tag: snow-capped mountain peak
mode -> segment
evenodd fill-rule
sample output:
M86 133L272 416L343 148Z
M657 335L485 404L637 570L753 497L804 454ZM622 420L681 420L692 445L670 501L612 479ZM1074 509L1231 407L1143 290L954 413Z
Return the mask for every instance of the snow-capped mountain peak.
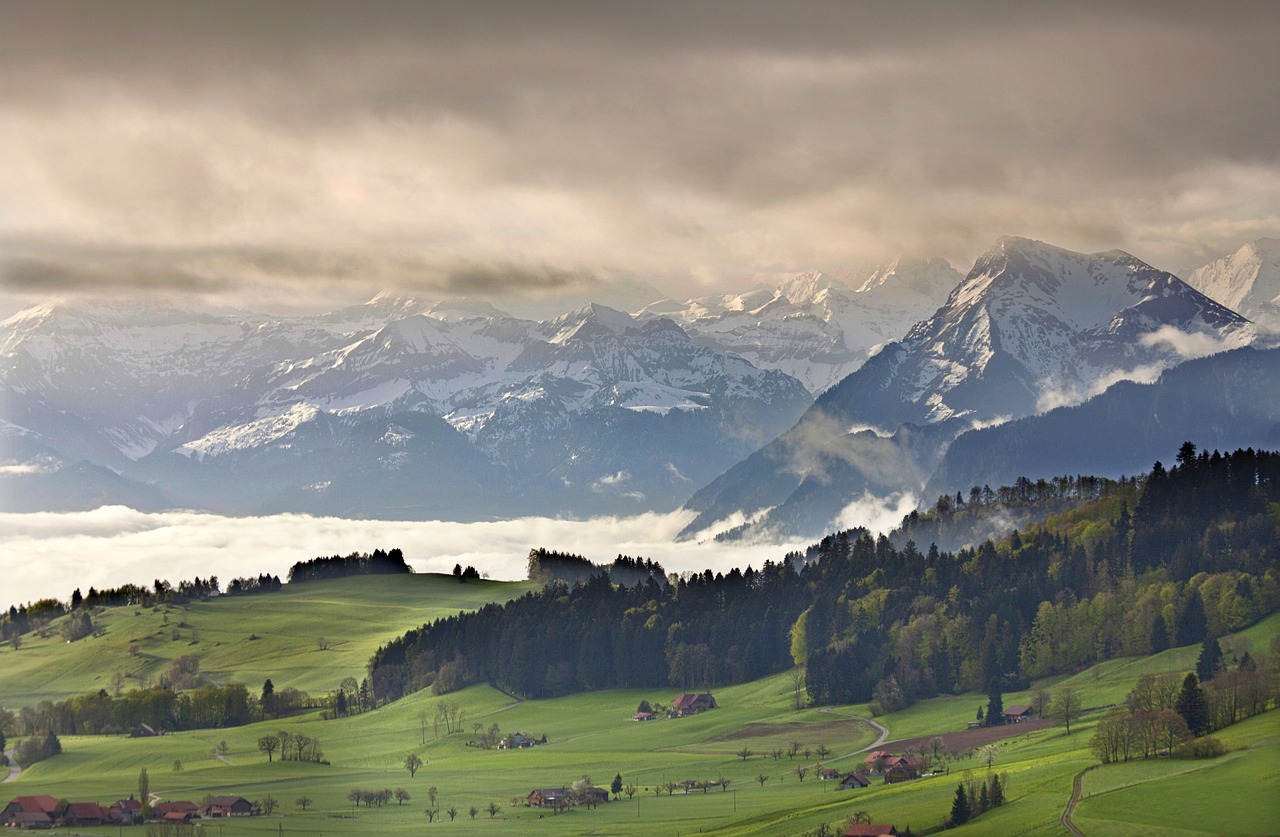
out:
M1235 252L1193 271L1187 278L1188 283L1209 297L1247 317L1259 320L1272 327L1280 326L1280 238L1262 238L1245 244Z

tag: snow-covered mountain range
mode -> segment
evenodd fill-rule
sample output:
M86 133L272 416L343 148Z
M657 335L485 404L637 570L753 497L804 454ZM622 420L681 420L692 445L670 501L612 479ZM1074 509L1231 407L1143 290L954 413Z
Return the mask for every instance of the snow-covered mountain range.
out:
M107 501L123 492L136 500L237 513L297 510L369 516L482 517L518 513L599 513L675 507L697 486L791 425L812 400L802 383L780 371L757 368L738 355L697 344L675 322L590 305L545 323L516 319L484 304L436 304L382 295L367 303L321 316L280 319L241 313L215 314L173 306L54 304L25 310L0 325L0 361L4 366L6 505L26 508L52 502L75 464L103 469L78 476L77 485L101 482L89 501Z
M762 288L743 294L714 295L686 301L664 300L647 306L639 314L644 317L667 317L679 322L695 341L743 356L760 368L777 369L801 380L815 396L857 369L884 344L900 338L911 326L934 311L963 276L943 260L898 260L877 268L855 288L819 271L803 274L775 289Z
M897 492L919 492L952 438L965 430L1032 414L1098 394L1114 381L1127 378L1149 379L1189 357L1247 345L1255 337L1252 323L1173 276L1120 251L1084 255L1023 238L1009 237L998 240L949 296L944 305L835 386L823 393L796 426L694 495L687 507L699 514L686 530L688 536L733 521L753 521L748 531L778 535L812 534L830 529L846 506L868 495L882 497Z

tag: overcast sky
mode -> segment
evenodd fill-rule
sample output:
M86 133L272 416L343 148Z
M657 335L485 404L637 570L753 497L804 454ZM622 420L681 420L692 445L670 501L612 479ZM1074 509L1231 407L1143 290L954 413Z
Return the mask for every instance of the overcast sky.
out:
M749 287L815 267L847 277L865 265L901 254L944 256L962 271L1001 234L1025 235L1082 251L1122 248L1166 270L1191 268L1280 228L1280 11L1278 3L742 3L173 3L18 3L0 1L0 269L11 302L91 290L120 294L179 292L262 309L320 308L361 299L379 288L502 299L639 280L676 295Z

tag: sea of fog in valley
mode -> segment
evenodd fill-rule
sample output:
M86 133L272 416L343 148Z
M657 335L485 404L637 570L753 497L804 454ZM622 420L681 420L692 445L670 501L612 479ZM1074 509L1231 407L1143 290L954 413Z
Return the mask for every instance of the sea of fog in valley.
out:
M399 547L415 571L449 573L456 564L471 565L491 579L524 579L529 549L539 547L571 552L604 564L620 554L654 559L671 571L758 567L808 543L675 542L674 537L693 517L683 512L581 520L535 517L476 523L357 520L292 514L239 518L187 511L145 513L121 506L106 506L87 512L0 514L0 607L50 597L66 600L74 589L107 588L127 583L150 584L157 578L172 580L216 576L224 587L233 577L271 573L283 578L294 562L319 556ZM892 528L910 508L899 502L887 507L869 499L848 509L849 521L878 530Z

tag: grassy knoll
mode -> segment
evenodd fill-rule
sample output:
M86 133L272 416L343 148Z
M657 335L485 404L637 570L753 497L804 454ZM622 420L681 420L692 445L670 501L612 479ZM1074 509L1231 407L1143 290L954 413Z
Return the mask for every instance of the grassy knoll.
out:
M379 645L428 620L519 596L534 586L527 583L476 581L460 584L452 577L434 573L403 576L365 576L288 585L277 593L144 608L122 607L100 609L93 619L106 633L67 644L58 634L56 620L48 639L28 634L20 650L0 646L0 705L12 708L108 688L114 671L124 674L126 690L156 679L172 659L185 654L199 655L202 670L218 684L239 680L255 691L270 677L278 690L290 686L313 694L330 691L346 676L363 677L367 661ZM324 636L331 645L320 651L316 638Z

